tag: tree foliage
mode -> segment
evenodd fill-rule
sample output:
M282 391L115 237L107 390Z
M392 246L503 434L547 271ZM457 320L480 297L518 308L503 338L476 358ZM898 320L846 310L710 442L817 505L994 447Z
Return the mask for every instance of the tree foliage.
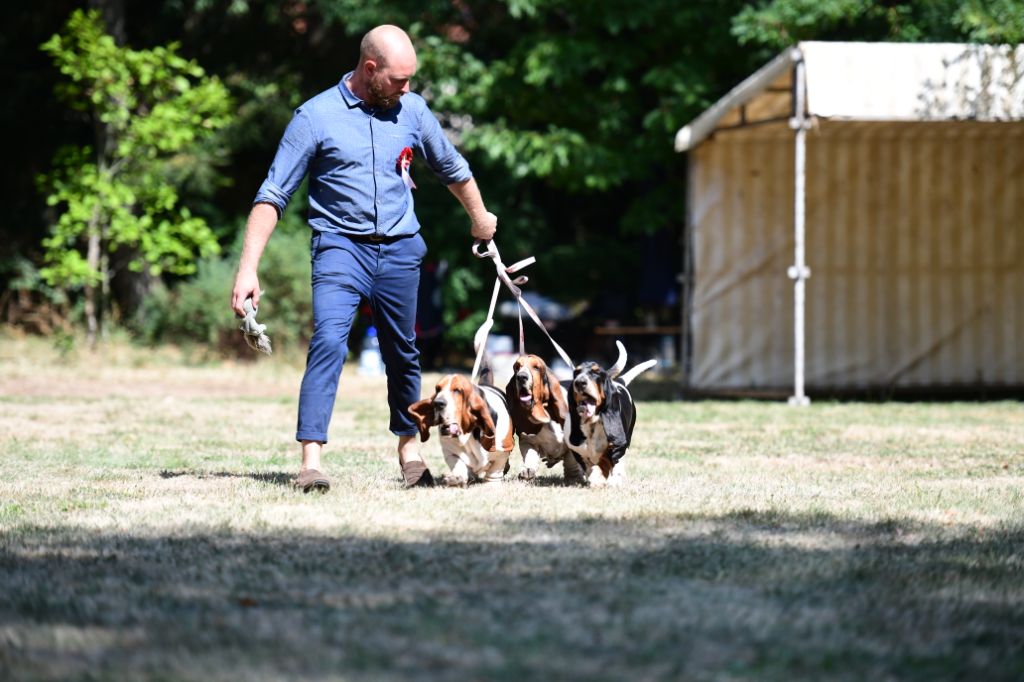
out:
M183 274L194 272L196 257L218 252L218 244L206 221L180 205L174 178L181 167L190 165L196 146L230 121L230 98L219 78L207 76L198 64L179 55L175 44L141 51L119 46L104 30L98 12L74 11L63 31L41 45L65 78L56 93L65 104L89 116L96 130L96 145L66 145L54 158L52 170L40 179L49 203L61 212L45 244L47 265L40 273L50 283L71 287L100 285L109 279L108 258L89 258L89 240L105 254L127 248L130 269Z

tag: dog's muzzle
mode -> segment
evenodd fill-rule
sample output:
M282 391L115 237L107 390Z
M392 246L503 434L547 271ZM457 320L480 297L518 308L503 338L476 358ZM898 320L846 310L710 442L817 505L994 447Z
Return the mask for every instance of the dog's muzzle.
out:
M528 407L533 405L532 381L529 372L520 372L516 374L516 379L518 398L522 404Z
M439 427L440 435L455 437L462 435L461 427L456 423L442 423Z

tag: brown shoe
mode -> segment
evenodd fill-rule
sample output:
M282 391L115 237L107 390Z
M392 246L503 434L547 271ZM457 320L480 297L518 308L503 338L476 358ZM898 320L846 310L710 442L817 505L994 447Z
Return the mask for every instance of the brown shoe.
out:
M406 488L417 487L433 487L435 484L434 478L424 463L419 461L406 462L401 466L404 483Z
M325 493L329 490L331 486L329 478L321 472L315 469L308 469L299 473L293 484L296 488L300 488L304 493L308 493L313 490Z

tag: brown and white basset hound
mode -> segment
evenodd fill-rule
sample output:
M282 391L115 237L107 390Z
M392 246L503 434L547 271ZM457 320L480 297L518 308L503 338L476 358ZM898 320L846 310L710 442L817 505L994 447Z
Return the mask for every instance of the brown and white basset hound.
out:
M414 403L408 408L419 428L421 441L428 441L430 427L438 426L442 450L451 472L442 479L446 485L464 487L472 478L488 482L501 481L509 467L508 459L513 446L513 430L504 394L494 386L473 384L468 377L458 374L450 374L441 378L435 388L433 396Z
M572 483L585 483L579 463L566 444L565 436L569 413L566 395L569 383L561 384L539 356L530 354L521 356L513 364L513 374L506 386L506 395L513 427L518 439L524 467L518 476L523 480L533 480L542 460L549 468L562 462L564 481Z
M624 475L622 460L630 443L636 419L635 404L626 386L638 375L656 364L656 360L649 360L638 365L623 375L619 376L626 363L626 352L621 343L616 341L619 352L618 362L607 371L595 362L583 362L575 368L568 400L570 423L567 441L569 449L580 457L587 481L593 486L622 483Z

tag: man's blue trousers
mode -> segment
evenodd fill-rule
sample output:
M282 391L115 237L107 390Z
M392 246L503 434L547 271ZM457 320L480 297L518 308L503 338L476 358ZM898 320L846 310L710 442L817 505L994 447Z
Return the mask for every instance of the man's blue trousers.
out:
M427 251L424 240L419 234L377 243L358 237L314 231L311 242L314 333L309 346L306 369L301 385L296 440L325 442L337 392L338 383L348 350L348 338L362 298L370 303L386 370L391 432L397 435L414 435L418 430L406 408L421 397L419 353L415 344L416 305L421 263Z

